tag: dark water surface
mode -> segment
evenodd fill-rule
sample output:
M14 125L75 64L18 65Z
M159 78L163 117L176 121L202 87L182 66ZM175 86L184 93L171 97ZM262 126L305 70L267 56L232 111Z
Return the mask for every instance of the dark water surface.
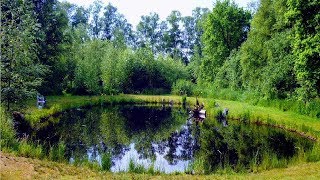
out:
M242 124L230 121L227 126L216 119L205 119L203 123L196 124L192 119L188 119L188 114L185 109L176 107L140 106L125 105L121 106L93 107L81 109L74 109L63 112L59 117L59 123L50 125L45 128L33 133L33 139L49 147L55 145L62 140L66 146L66 158L71 162L82 160L95 161L101 164L101 157L103 153L110 153L112 161L111 171L115 172L128 170L130 160L147 168L152 165L156 169L166 173L177 172L183 172L187 170L200 168L207 173L223 168L229 167L237 171L251 168L255 165L268 165L275 162L287 162L302 152L312 148L313 142L282 130L268 127Z

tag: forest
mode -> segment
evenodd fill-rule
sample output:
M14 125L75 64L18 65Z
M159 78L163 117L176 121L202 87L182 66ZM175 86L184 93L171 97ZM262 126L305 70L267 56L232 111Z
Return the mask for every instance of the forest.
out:
M135 29L112 4L105 5L100 1L96 1L88 8L80 7L70 3L53 0L3 0L1 7L1 101L8 110L13 105L18 105L26 99L35 97L37 92L47 96L67 94L80 95L93 95L126 93L143 94L186 94L190 96L213 96L219 92L236 93L238 97L245 95L250 99L274 100L276 99L307 103L318 99L320 94L319 27L319 2L315 0L282 0L276 1L262 0L258 3L253 3L247 8L240 8L232 0L217 1L212 9L200 8L193 9L192 16L183 17L179 11L174 11L162 22L156 12L143 16Z
M190 16L184 16L176 10L163 20L155 11L142 16L135 28L114 5L97 0L87 8L64 1L52 0L1 0L0 27L1 92L0 97L0 148L1 162L4 153L13 153L20 156L63 162L67 162L67 150L70 146L69 141L75 144L81 139L81 143L109 146L109 152L101 151L101 168L95 160L90 164L89 160L79 161L94 169L111 171L112 151L118 150L117 157L129 150L133 140L139 141L137 151L142 151L146 157L155 157L152 137L160 141L158 148L169 148L171 155L162 155L173 163L181 158L173 152L179 148L175 140L187 139L182 142L185 157L193 157L192 170L186 168L180 172L201 174L209 174L219 172L259 172L273 168L288 168L275 171L281 174L290 171L292 177L304 177L305 172L319 171L320 153L320 50L320 0L261 0L250 3L246 8L240 7L232 0L214 0L212 9L196 7ZM210 118L200 125L187 121L180 133L177 129L185 122L188 115L181 112L188 110L165 108L164 101L168 104L191 104L195 102L199 105L198 98L204 102ZM150 176L156 173L153 166L148 170L142 170L130 160L128 172L143 172L151 170ZM46 96L48 105L40 108L34 104L38 95ZM238 121L218 125L222 118L226 118L230 108L231 119ZM133 106L143 102L162 104L162 109L152 105L145 107ZM296 171L286 167L299 163L310 163ZM52 143L38 143L50 133L54 134ZM19 134L18 124L31 132L29 136ZM282 178L271 171L263 175L267 178ZM39 167L57 166L43 161ZM293 133L287 136L280 134L281 129ZM80 176L86 172L72 169ZM222 164L222 154L219 150L226 152ZM41 137L32 142L32 136ZM99 132L106 142L100 141ZM271 152L270 147L275 149L280 151ZM237 174L229 177L240 178ZM194 136L196 144L191 143ZM92 134L92 129L99 133ZM292 160L285 159L292 155ZM62 137L56 137L60 132ZM87 149L81 149L81 154ZM4 173L0 170L1 178ZM169 140L162 139L168 136Z

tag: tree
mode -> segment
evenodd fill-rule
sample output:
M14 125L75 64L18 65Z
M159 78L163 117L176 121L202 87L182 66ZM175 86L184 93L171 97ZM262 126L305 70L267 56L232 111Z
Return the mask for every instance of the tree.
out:
M182 58L182 52L181 50L183 46L182 35L182 33L180 29L181 15L182 14L178 11L172 11L170 15L168 16L166 20L167 20L169 27L169 28L165 35L163 40L165 41L166 45L166 53L167 53L173 58Z
M103 42L97 39L95 40L91 41L82 44L82 47L78 51L75 57L76 61L75 78L75 90L77 94L98 94L102 92L101 67L102 60L104 59L106 50L108 49L108 42Z
M153 52L154 53L156 53L159 45L160 34L160 30L159 15L156 13L151 13L149 14L150 15L142 16L140 21L138 25L137 24L137 29L138 43L140 47L144 47L148 45L150 45Z
M64 34L65 30L68 26L68 15L61 4L56 0L32 0L34 7L34 11L37 21L41 26L41 31L38 31L37 36L37 43L39 47L37 55L41 63L48 66L50 71L48 73L44 78L43 86L39 87L39 91L43 94L61 94L63 87L61 83L66 75L67 72L64 66L63 62L60 61L59 58L63 50L62 45L65 39Z
M297 58L294 65L294 69L297 76L298 83L301 87L298 89L299 99L306 101L312 98L320 96L320 35L319 31L320 27L319 23L320 19L320 2L315 0L309 0L305 1L299 0L294 1L288 1L288 10L285 15L287 18L289 24L293 29L294 31L292 36L294 36L293 51Z
M100 32L102 28L101 19L99 15L101 11L102 7L102 2L100 0L96 0L92 3L94 4L90 6L89 11L90 9L91 19L92 19L90 23L91 33L92 37L97 38L99 38Z
M271 39L274 28L273 27L276 22L276 19L272 2L269 0L262 0L260 6L253 19L251 23L251 30L249 33L247 41L242 45L241 50L241 65L243 69L242 77L243 81L243 85L247 88L255 89L258 83L260 85L263 80L261 76L263 69L267 64L266 54L266 50L264 47L265 42Z
M286 0L273 1L267 0L262 0L261 4L252 21L251 25L252 29L249 34L246 42L241 46L241 56L242 78L243 84L246 89L254 90L262 96L269 99L279 98L283 99L292 97L299 85L297 82L297 75L293 68L298 55L293 53L293 45L294 39L292 35L294 31L289 25L285 14L286 14L288 7Z
M247 11L243 10L243 8L239 8L235 3L228 0L223 1L217 1L217 2L211 13L209 13L204 23L204 32L203 37L204 49L204 53L205 57L202 63L201 68L201 75L203 79L208 81L213 82L216 74L227 58L232 50L237 48L246 40L247 34L250 28L249 22L252 15Z
M76 7L75 10L74 14L71 17L71 23L72 27L76 27L80 24L85 25L88 23L89 18L89 14L88 10L82 7Z
M202 56L202 52L203 46L201 42L201 37L203 33L203 28L202 23L204 20L209 10L206 8L200 8L198 7L192 11L192 16L183 17L182 22L183 20L183 41L184 39L183 46L183 50L184 56L183 58L189 63L192 56L196 53L198 54L196 55Z
M109 3L104 9L105 9L104 15L102 19L102 27L103 25L102 31L103 33L102 38L104 39L111 40L111 39L113 36L114 32L117 27L118 23L119 25L118 19L117 8L113 6Z
M110 40L114 41L118 41L120 40L116 38L124 38L125 44L130 45L134 42L134 38L132 30L132 25L127 22L123 15L117 12L117 8L112 5L110 3L104 8L105 10L104 14L101 19L102 27L102 39Z
M36 37L37 33L40 29L40 25L36 23L35 17L33 16L31 4L25 1L12 1L4 0L1 5L2 18L1 21L1 57L1 101L6 102L8 111L11 108L10 104L19 102L22 100L35 96L37 87L42 84L42 77L46 71L46 67L38 63L37 53L38 47L36 41Z

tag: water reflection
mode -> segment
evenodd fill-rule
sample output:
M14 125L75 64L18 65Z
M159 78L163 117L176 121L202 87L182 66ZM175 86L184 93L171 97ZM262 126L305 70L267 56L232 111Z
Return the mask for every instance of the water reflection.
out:
M186 121L188 115L186 110L178 108L164 107L128 106L109 106L104 108L98 107L94 107L90 110L82 109L76 109L67 111L62 114L59 124L49 126L41 130L36 133L36 138L41 139L44 143L52 145L58 143L59 140L63 140L66 144L67 148L67 158L72 162L86 158L90 161L96 161L101 163L101 154L109 151L112 155L112 161L113 165L111 169L114 172L127 170L130 159L139 164L143 164L146 167L152 165L157 169L161 170L167 173L178 171L184 172L193 158L195 147L200 145L196 143L193 133L195 128L191 120Z
M67 111L61 114L59 124L53 124L33 133L33 138L36 140L40 139L41 143L49 147L56 144L60 141L64 141L66 145L66 156L71 163L80 160L84 160L95 161L101 164L102 153L111 153L112 164L111 171L115 172L128 170L130 160L143 165L147 168L152 165L156 169L168 173L179 171L183 172L189 167L201 166L201 169L208 173L227 167L239 171L246 169L251 169L253 165L258 165L265 164L267 167L271 161L278 160L283 160L287 161L298 154L299 150L306 151L312 147L312 142L309 141L290 133L285 133L284 131L270 128L252 125L246 125L231 121L227 122L226 119L206 119L201 123L190 118L186 110L181 108L165 107L137 106L109 106L105 107L92 107L88 109L75 109Z
M295 134L286 132L280 129L276 129L264 126L260 126L247 124L242 124L233 121L229 121L229 125L227 127L223 121L217 120L217 122L211 121L206 121L203 125L201 131L201 149L197 158L205 159L204 160L203 168L207 174L222 168L230 168L236 171L240 171L247 170L251 171L256 167L262 166L271 167L285 167L289 160L300 153L307 151L313 146L313 142Z

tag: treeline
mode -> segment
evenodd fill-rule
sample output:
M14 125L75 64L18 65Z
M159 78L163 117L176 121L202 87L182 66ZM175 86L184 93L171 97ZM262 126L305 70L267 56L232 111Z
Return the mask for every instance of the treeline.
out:
M250 25L250 29L247 39L241 44L236 42L242 39L235 36L234 31L229 31L234 40L235 44L232 49L228 48L227 35L216 33L212 34L210 28L205 28L204 45L206 48L211 47L205 50L204 62L208 62L208 69L218 69L211 74L203 73L202 77L210 80L219 88L230 88L236 90L254 91L261 97L268 99L282 99L291 98L301 100L305 102L314 98L319 97L320 91L320 46L319 22L320 2L311 0L304 1L300 0L295 1L281 0L276 1L266 0L261 0L257 11L254 15ZM230 4L226 1L216 5L213 11L206 20L206 25L214 29L215 18L219 16L219 12L227 12ZM211 42L212 37L220 36L224 35L225 42L220 45L217 41ZM228 13L222 19L230 19L234 20L232 13ZM222 20L220 23L230 25L232 22ZM218 49L212 53L211 49ZM223 53L224 57L218 57ZM226 25L225 30L229 28ZM222 49L222 53L218 52Z
M234 2L227 0L216 2L212 10L197 7L190 16L183 17L179 11L174 11L162 22L157 13L142 16L135 30L113 4L104 5L101 1L96 1L88 8L80 7L70 3L53 0L3 0L1 6L1 99L9 108L11 103L19 104L21 100L32 97L38 92L45 95L57 95L65 93L84 95L127 93L144 93L157 94L173 92L177 94L200 95L209 88L214 91L225 89L232 91L249 92L256 94L255 98L274 99L294 99L306 102L319 97L320 91L320 64L319 12L320 2L313 0L302 1L278 0L280 1L262 0L258 3L253 3L250 8L240 8Z
M1 84L2 100L9 108L11 103L17 103L26 98L34 97L37 92L46 95L58 95L64 93L70 93L83 95L125 93L170 93L172 86L176 80L189 78L186 66L196 49L199 54L202 47L200 38L203 31L201 24L203 16L208 13L209 9L195 8L192 16L182 17L180 12L174 10L165 21L160 21L159 14L153 13L142 17L135 31L117 8L110 4L104 6L101 1L96 1L88 8L81 7L65 2L60 2L56 0L18 0L12 1L4 0L1 5L1 37L2 41L1 46Z

